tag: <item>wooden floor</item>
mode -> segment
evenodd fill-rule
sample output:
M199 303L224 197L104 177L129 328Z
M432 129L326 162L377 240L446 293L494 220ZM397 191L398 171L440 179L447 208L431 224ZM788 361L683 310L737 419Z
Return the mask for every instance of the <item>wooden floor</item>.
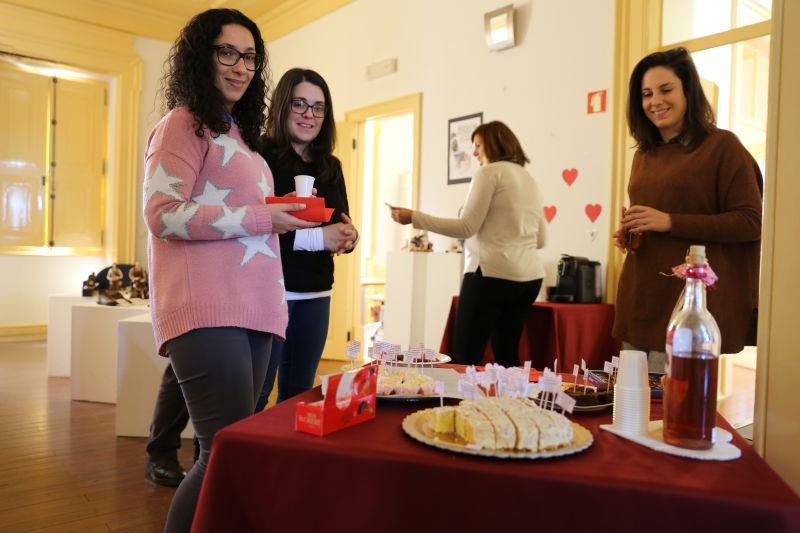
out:
M0 531L51 531L55 532L134 531L161 531L174 490L156 485L146 480L144 473L145 438L119 438L115 436L115 405L70 401L69 378L47 378L45 367L45 341L0 343L0 451ZM192 450L191 441L181 448L181 463L188 467L191 463Z
M110 404L70 401L69 378L46 378L46 342L41 340L0 341L0 493L0 532L48 531L53 532L104 532L108 531L151 532L162 531L174 489L153 484L144 476L145 438L115 437L115 406ZM178 456L186 469L191 465L194 450L191 441L185 439ZM323 373L336 371L343 363L324 361L319 370ZM274 393L269 405L274 403Z
M46 343L42 341L0 342L0 493L0 532L49 531L56 532L161 531L174 489L158 486L148 481L144 475L145 439L115 437L115 405L70 401L69 378L47 378L45 369ZM720 412L737 427L753 419L754 371L734 367L735 393L720 404ZM188 468L193 454L191 441L184 441L180 454L181 463ZM335 372L342 366L342 362L323 361L319 373Z

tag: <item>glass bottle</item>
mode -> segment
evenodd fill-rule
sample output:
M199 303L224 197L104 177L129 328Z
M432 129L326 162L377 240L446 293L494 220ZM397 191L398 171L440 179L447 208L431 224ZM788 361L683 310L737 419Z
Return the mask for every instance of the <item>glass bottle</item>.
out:
M705 255L705 246L691 246L686 261L688 265L684 290L668 325L666 339L666 380L664 394L664 410L663 437L665 442L679 447L693 449L710 449L713 445L713 431L716 421L718 366L721 342L720 332L717 323L706 307L706 287L705 280L709 270Z

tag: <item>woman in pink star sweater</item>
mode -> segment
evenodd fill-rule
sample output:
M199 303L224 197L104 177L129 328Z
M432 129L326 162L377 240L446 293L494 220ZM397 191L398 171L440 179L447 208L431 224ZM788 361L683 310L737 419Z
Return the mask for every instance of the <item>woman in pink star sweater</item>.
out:
M314 226L287 213L303 205L264 205L264 197L272 193L273 177L267 165L254 149L264 124L265 94L267 90L266 51L257 26L239 11L215 8L198 15L184 28L171 51L165 83L168 114L157 124L149 138L145 154L144 217L149 233L150 296L154 331L159 353L168 357L184 397L200 446L199 458L176 491L167 520L165 531L189 531L215 432L251 414L265 377L273 335L284 336L288 318L277 234Z

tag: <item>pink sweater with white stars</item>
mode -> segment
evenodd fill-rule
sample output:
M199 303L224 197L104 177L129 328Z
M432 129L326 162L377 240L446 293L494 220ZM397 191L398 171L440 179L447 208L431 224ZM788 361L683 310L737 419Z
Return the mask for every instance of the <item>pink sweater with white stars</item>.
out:
M238 327L271 333L283 337L288 319L278 237L272 234L271 218L263 197L273 194L273 176L266 162L245 144L234 122L226 135L196 137L193 116L186 108L176 108L163 117L150 134L145 154L144 219L149 232L148 243L151 312L156 342L160 354L164 356L164 343L193 329L211 327Z

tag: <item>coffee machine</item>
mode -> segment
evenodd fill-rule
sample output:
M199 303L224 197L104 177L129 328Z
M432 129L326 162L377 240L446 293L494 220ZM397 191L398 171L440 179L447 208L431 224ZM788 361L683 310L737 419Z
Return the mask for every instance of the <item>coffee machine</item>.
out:
M552 302L569 303L599 303L602 299L601 273L600 262L592 261L584 257L577 257L566 254L562 254L558 264L558 276L556 285L548 295L548 300Z

